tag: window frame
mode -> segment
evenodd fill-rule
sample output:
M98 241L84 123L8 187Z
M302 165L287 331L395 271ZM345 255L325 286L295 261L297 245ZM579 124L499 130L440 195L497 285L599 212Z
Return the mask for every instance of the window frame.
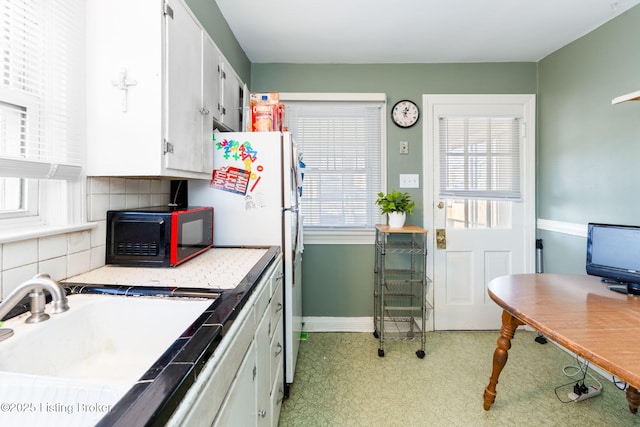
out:
M6 39L8 49L15 45L18 53L9 57L16 59L38 56L31 64L36 64L33 80L22 87L14 75L24 75L22 68L9 67L10 73L0 87L0 101L9 106L13 105L25 110L27 128L21 132L27 136L26 147L17 154L0 146L0 168L2 176L23 179L22 205L19 209L0 211L0 233L4 242L40 233L47 236L54 229L76 228L86 222L85 174L84 169L86 146L84 139L84 63L84 23L85 5L82 0L52 0L41 4L42 9L33 9L33 16L39 18L32 27L18 27L30 30L23 33L9 31L13 36ZM39 49L29 50L27 54L20 53L21 41L36 39ZM22 22L23 16L17 13L16 20L11 20L14 15L6 14L8 28L12 28L12 22ZM66 126L60 129L59 116ZM67 84L60 84L59 78L64 78ZM57 101L61 96L64 102ZM40 55L41 50L47 55Z
M386 191L387 171L387 149L386 114L387 107L386 102L387 96L383 93L295 93L279 92L279 101L285 105L289 102L333 102L337 103L344 102L379 102L381 106L380 119L381 145L380 150L381 160L380 158L381 191ZM305 227L304 233L305 239L305 244L373 244L375 236L375 228L343 228L321 227ZM303 182L303 199L305 195ZM374 204L375 200L370 201Z

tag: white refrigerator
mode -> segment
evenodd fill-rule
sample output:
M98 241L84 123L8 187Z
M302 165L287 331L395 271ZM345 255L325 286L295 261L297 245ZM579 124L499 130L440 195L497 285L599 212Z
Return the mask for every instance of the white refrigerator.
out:
M188 189L189 206L214 206L214 246L251 246L278 245L282 249L284 268L284 286L285 382L288 386L293 382L302 326L302 217L299 209L302 190L302 160L290 134L286 132L214 132L212 181L190 181Z

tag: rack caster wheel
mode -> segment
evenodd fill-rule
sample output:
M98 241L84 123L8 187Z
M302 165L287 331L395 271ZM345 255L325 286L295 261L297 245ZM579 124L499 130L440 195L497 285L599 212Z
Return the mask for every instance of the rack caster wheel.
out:
M377 340L379 337L379 335L377 331L375 331L374 330L373 335Z
M421 359L425 357L425 352L423 350L420 350L416 351L416 353L417 357Z
M384 350L382 349L378 349L378 356L380 357L384 357Z

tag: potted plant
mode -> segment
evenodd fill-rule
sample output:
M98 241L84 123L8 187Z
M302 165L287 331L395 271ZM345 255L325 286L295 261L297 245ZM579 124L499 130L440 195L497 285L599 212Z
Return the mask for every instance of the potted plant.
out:
M406 216L412 214L415 204L408 193L394 190L386 194L382 192L378 193L376 204L380 206L382 215L387 214L388 216L388 224L390 228L403 228L406 218Z

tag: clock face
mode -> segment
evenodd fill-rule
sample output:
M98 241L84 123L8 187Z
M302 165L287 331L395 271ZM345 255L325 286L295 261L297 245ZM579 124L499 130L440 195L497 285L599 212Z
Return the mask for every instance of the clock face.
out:
M412 126L418 121L419 117L419 110L417 106L414 102L407 100L403 100L396 103L393 108L391 114L393 122L398 126L403 128L407 128Z

